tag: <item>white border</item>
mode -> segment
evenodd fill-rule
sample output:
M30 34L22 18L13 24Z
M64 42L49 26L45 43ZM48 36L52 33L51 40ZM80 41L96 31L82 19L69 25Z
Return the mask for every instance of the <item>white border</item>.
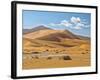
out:
M96 32L95 28L96 30L95 26L96 28L95 24L96 26L95 14L96 16L95 11L96 13L95 9L84 8L64 7L53 6L39 5L31 5L21 4L17 4L17 76L30 76L34 75L32 76L38 75L42 75L57 74L62 74L67 72L68 73L78 73L91 72L95 72L95 66L96 68L95 63L96 65L95 56L96 58L95 48L96 44L94 43L96 42L95 39L96 41L95 36L96 33L95 30ZM91 50L91 66L89 67L80 67L64 68L60 68L44 69L26 70L22 70L22 12L23 8L25 10L34 10L53 11L68 12L74 12L87 13L91 13L91 47L92 45Z

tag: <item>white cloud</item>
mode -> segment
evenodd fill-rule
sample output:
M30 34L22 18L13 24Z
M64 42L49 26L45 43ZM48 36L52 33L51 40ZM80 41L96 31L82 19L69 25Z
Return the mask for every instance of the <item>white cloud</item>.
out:
M48 25L55 26L63 26L68 27L72 25L71 23L66 20L62 20L60 23L51 23Z
M72 22L70 23L74 23L74 24L82 22L80 21L82 20L78 17L71 17L70 21Z
M62 20L60 24L64 26L68 27L72 25L71 23L65 20Z
M77 22L81 22L81 20L78 16L77 18Z
M74 27L73 25L73 29L77 29L78 30L83 29L85 25L81 23L77 23Z
M62 20L61 22L57 23L52 23L48 25L53 26L59 26L57 27L61 26L70 27L68 28L80 30L81 29L90 27L91 26L85 23L87 22L82 21L80 17L75 17L73 16L69 19L71 20Z
M83 27L86 26L82 23L77 23L77 26Z
M79 29L83 29L79 26L75 26L74 29L81 30Z

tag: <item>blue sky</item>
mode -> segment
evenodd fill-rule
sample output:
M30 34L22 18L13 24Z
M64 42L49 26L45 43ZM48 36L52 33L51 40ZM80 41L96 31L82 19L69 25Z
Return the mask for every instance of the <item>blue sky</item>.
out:
M74 33L76 34L90 37L90 36L91 20L90 22L91 18L91 14L87 13L81 13L65 12L58 12L42 11L36 11L32 10L34 11L27 10L23 10L23 28L26 29L30 29L38 26L39 25L45 25L47 27L58 30L65 30L65 29L69 30Z

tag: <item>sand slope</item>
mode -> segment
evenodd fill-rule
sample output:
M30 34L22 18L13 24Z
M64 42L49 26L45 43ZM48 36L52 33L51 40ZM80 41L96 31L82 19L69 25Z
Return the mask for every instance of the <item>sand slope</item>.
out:
M79 36L78 36L67 30L60 30L44 29L40 30L39 28L39 30L32 32L26 33L28 34L23 34L23 65L23 69L27 69L42 68L52 68L57 67L55 68L60 67L73 67L86 66L90 66L90 39L85 37ZM60 56L55 56L55 55L59 55ZM54 55L54 57L52 56L50 55ZM46 57L41 57L44 56ZM69 57L70 59L67 58Z

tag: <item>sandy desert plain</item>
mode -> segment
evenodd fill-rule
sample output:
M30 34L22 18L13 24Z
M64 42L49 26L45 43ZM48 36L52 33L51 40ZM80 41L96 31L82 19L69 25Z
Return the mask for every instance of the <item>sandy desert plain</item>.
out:
M41 25L33 29L28 30L23 30L23 49L22 68L28 70L26 69L47 68L56 68L73 67L79 67L90 66L91 59L90 58L91 54L90 51L90 38L77 35L76 36L73 32L66 30L56 30L50 29L46 27Z

